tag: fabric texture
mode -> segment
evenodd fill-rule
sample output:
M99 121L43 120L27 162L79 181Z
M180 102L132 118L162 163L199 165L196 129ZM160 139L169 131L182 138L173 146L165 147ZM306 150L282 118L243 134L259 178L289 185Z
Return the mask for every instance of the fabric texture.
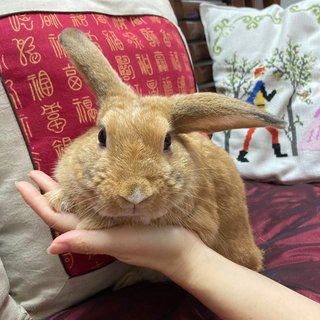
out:
M319 84L320 62L320 41L319 0L306 0L284 9L277 5L273 5L264 9L224 7L207 4L202 4L200 10L210 53L213 60L213 74L217 91L245 100L261 109L279 116L287 122L287 127L283 130L273 128L239 129L213 134L213 140L228 151L233 158L239 170L244 178L266 181L275 181L289 184L299 182L315 182L320 180L320 168L318 164L320 160L320 95Z
M192 68L181 33L175 24L175 17L167 0L151 1L116 1L91 1L87 1L79 5L79 1L67 1L59 4L61 11L75 10L70 13L44 12L44 5L52 10L58 6L56 1L28 1L0 4L0 75L3 84L0 88L0 130L1 163L0 170L0 255L7 278L1 278L1 300L6 311L0 315L0 319L12 320L5 315L10 314L14 320L18 319L17 314L35 319L43 319L66 307L76 304L110 286L130 268L107 256L87 256L68 254L60 257L46 255L46 249L52 240L52 231L25 205L15 189L14 182L25 179L30 169L37 168L51 174L55 162L72 139L94 125L97 112L94 99L85 82L72 66L58 40L59 33L66 27L75 27L84 31L100 47L122 79L142 94L167 94L195 92L195 84ZM133 16L118 16L130 12L134 6ZM32 12L22 12L32 6ZM16 11L22 14L7 15ZM77 12L76 7L82 12Z
M246 186L250 217L255 235L256 242L264 252L265 264L265 269L262 273L268 277L320 303L320 237L319 233L320 227L320 184L299 184L287 186L270 183L263 183L247 181Z
M9 288L10 290L9 282L7 277L6 272L2 263L0 259L0 276L1 280L0 295L0 318L7 319L24 320L28 320L32 319L30 317L24 309L15 302L13 298L9 295Z
M47 320L89 320L106 319L129 320L133 319L146 320L219 320L216 316L193 297L177 286L172 283L169 282L165 283L143 283L128 287L116 292L106 290L102 292L81 304L60 312Z

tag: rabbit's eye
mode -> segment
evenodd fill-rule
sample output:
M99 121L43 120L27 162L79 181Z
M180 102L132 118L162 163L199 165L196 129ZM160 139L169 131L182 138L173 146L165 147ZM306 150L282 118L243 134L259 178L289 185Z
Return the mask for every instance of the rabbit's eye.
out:
M98 135L98 139L99 143L101 146L106 147L106 144L107 136L105 128L101 129Z
M170 134L167 134L164 141L164 148L162 148L166 151L167 149L168 151L171 145L171 138Z

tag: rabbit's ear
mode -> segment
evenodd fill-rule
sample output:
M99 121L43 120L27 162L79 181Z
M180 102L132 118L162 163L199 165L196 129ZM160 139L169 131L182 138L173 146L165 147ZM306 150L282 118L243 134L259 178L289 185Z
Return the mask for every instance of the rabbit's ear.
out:
M133 90L128 86L122 82L120 78L95 44L89 40L85 34L79 30L72 28L68 29L65 29L60 35L59 39L62 45L66 50L77 69L81 72L88 82L96 97L99 102L104 101L107 96L122 96L127 92L132 94Z
M261 111L256 107L237 99L214 93L194 93L196 94L171 96L173 100L172 111L172 123L173 131L177 133L183 133L195 131L215 132L220 131L239 128L260 127L264 127L268 126L280 128L285 128L286 122L269 113Z

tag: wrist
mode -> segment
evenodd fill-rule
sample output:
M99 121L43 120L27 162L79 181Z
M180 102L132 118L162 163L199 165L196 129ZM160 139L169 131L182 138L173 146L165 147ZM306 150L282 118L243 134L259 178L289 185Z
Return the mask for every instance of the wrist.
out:
M191 288L195 286L200 280L199 278L204 277L200 270L207 270L207 266L210 265L211 268L218 261L219 255L214 251L205 245L199 238L194 236L194 238L188 239L189 241L186 245L184 250L180 254L176 256L174 260L167 264L166 268L162 272L169 278L174 282L182 287L187 288Z

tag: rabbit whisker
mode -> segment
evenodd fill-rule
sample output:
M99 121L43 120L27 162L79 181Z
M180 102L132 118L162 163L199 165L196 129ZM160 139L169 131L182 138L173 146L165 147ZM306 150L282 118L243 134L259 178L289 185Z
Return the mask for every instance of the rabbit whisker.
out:
M90 204L94 202L92 201L98 198L99 198L98 194L97 196L95 196L88 198L83 199L69 206L68 209L69 212L72 212L73 209L75 209L79 208L79 205L84 205L84 207L86 207L86 203L89 203Z

